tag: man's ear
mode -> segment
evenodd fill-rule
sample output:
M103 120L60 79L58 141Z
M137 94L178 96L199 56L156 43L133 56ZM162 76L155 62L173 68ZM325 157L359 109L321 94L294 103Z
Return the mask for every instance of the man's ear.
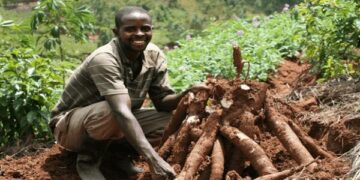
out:
M117 28L113 28L112 30L115 36L118 36L118 29Z

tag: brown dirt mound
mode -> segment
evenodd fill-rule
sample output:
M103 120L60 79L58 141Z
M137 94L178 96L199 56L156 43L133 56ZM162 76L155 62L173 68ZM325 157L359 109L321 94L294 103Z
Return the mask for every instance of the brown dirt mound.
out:
M266 84L251 81L214 79L208 79L208 84L214 90L207 94L199 94L186 98L192 98L187 104L185 110L186 118L180 120L185 122L179 124L169 135L173 142L168 142L167 147L161 146L159 152L179 173L184 172L179 177L195 177L199 179L209 179L209 177L219 177L232 179L241 177L254 178L279 171L298 168L290 178L328 179L341 178L349 171L349 163L339 158L329 159L322 158L315 160L318 165L310 170L308 166L302 166L302 159L294 157L293 152L285 147L281 139L275 136L283 132L276 130L268 120L270 110L287 121L292 121L313 138L316 143L325 150L331 150L336 153L340 153L353 146L352 144L341 146L341 150L332 149L326 139L336 136L342 143L357 141L360 127L358 123L359 101L358 91L354 93L342 93L340 87L336 98L324 101L329 94L321 96L312 94L313 89L321 89L324 85L306 87L302 85L315 83L312 78L302 79L310 66L288 61L284 61L276 74L269 80L270 88ZM75 154L63 151L56 144L51 147L37 150L36 154L12 157L8 156L0 160L0 179L79 179L75 167ZM102 171L108 179L127 179L125 175L113 167L110 160L102 164ZM132 178L145 179L150 177L149 169L146 163L140 158L136 163L148 172ZM319 113L340 115L341 116L331 123L321 123L329 120L319 118ZM338 103L338 108L334 108L334 102L339 102L347 97L347 103L351 99L355 108L349 111L353 106L345 108L345 103ZM269 168L262 167L262 163L258 163L259 157L268 157L268 161L274 166ZM261 148L264 153L254 155L247 150L238 150L250 147ZM343 130L350 131L349 135L345 135ZM213 164L219 165L217 168L213 169ZM219 167L223 167L223 172L219 171ZM237 129L226 129L230 126ZM218 163L212 163L216 158ZM269 107L265 109L266 103ZM358 82L353 82L358 86Z

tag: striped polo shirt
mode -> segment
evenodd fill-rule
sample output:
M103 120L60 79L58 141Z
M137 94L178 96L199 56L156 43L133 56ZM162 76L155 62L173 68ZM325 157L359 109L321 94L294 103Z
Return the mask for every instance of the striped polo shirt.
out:
M142 55L142 67L140 72L135 78L130 65L130 61L126 57L116 37L107 44L97 49L85 59L81 65L75 70L66 84L65 88L61 97L52 111L52 117L77 107L82 107L105 100L104 95L123 94L130 94L132 109L139 109L148 93L152 100L161 99L167 95L176 93L170 87L168 79L167 66L164 54L156 45L149 43Z

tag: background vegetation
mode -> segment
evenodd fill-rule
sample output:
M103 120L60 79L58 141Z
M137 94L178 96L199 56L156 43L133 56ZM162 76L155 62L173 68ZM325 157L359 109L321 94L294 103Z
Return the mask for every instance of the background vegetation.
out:
M359 73L359 54L360 4L355 0L306 0L302 2L289 0L256 0L252 1L238 0L213 1L209 0L165 0L161 1L139 0L110 1L72 0L42 0L32 6L19 6L18 0L2 0L0 10L0 134L0 148L27 137L47 139L51 138L47 125L50 110L56 102L61 92L66 78L85 56L97 47L105 43L112 37L110 30L113 26L113 15L121 7L127 5L139 5L149 10L154 19L155 29L155 42L163 47L168 57L169 68L172 84L176 90L181 90L198 81L202 81L208 74L232 78L235 74L232 64L232 45L239 44L244 58L250 65L249 79L266 80L268 73L274 70L282 58L302 57L304 61L311 62L314 66L313 72L324 80L338 75Z

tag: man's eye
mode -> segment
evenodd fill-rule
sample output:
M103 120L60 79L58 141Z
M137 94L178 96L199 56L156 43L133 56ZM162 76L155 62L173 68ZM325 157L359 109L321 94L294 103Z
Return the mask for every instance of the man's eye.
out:
M136 31L136 27L127 27L126 26L125 31L130 32L135 32Z
M148 32L152 30L152 27L150 26L142 26L141 29L143 32Z

